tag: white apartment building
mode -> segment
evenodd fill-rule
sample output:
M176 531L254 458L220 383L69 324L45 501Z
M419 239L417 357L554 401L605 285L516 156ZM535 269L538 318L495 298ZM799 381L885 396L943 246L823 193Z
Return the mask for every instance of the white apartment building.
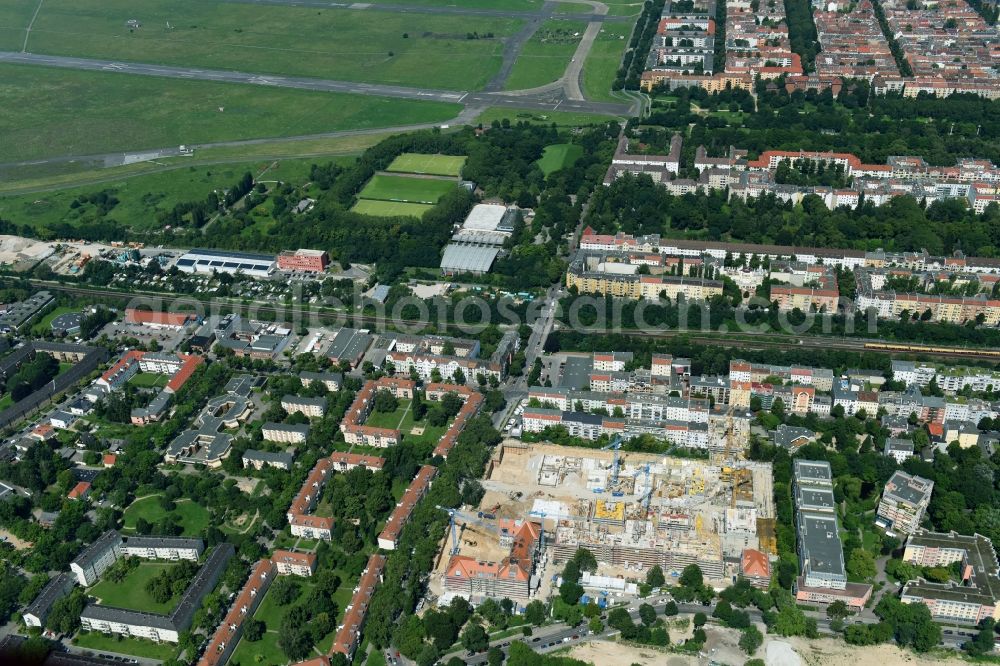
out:
M204 549L204 543L199 539L190 539L169 537L165 538L140 536L127 537L119 550L120 555L137 557L145 559L154 559L176 561L181 560L198 561Z
M70 563L70 570L76 577L79 584L84 587L88 587L97 582L104 571L117 561L119 550L123 542L119 533L114 530L109 530L83 551Z

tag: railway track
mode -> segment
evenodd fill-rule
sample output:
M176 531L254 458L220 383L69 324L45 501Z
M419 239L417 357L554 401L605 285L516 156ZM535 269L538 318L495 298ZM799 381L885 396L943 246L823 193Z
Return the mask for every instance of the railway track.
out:
M902 355L911 354L950 359L963 358L967 359L1000 361L1000 350L984 348L932 346L874 339L825 336L805 336L797 338L787 338L769 333L710 334L687 330L641 330L631 329L595 330L583 329L583 333L589 335L603 335L611 333L642 338L671 339L682 338L698 344L747 349L817 349ZM218 299L203 301L190 296L143 291L126 292L90 287L80 287L57 282L30 280L33 285L43 288L81 296L118 299L126 303L138 297L159 300L165 307L178 301L197 303L207 311L229 311L241 308L252 308L255 313L268 314L294 321L303 321L315 316L319 321L338 322L347 325L382 329L391 324L416 324L320 306L305 307L292 305L271 306L260 302L246 303L240 300ZM508 328L509 324L502 324L500 328Z

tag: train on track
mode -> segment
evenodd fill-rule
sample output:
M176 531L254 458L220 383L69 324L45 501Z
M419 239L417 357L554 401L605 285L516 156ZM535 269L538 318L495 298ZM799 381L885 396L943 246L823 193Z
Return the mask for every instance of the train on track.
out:
M866 342L864 346L867 349L880 351L918 353L943 354L962 356L1000 359L1000 350L933 346L898 343Z

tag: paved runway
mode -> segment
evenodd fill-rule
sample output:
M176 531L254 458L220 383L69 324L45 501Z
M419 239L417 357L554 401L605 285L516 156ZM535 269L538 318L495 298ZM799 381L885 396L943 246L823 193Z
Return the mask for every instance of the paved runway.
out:
M0 62L40 65L70 69L183 79L223 82L386 97L415 100L443 102L477 106L494 105L544 110L572 111L613 115L628 115L630 105L556 99L542 99L501 93L448 91L379 84L375 84L275 75L264 75L245 72L125 62L97 59L12 52L0 52Z

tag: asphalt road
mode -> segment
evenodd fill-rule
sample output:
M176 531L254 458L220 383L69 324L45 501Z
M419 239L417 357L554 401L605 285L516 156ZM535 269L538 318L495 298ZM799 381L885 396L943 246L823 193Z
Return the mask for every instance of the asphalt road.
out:
M619 632L609 628L597 634L591 634L585 623L575 627L569 627L563 624L551 625L535 629L531 637L513 636L491 642L490 646L499 646L506 656L508 645L515 640L525 642L536 651L543 653L567 647L590 640L610 638ZM654 608L658 616L662 616L665 605L670 599L668 594L659 597L635 600L630 607L637 610L628 612L635 623L640 621L638 609L640 603L650 603ZM445 664L451 657L460 657L469 665L485 664L487 660L487 652L470 655L465 650L444 655L440 661ZM699 604L677 603L679 612L689 614L704 612L710 619L714 609L714 603L708 606ZM807 615L815 618L820 635L834 635L825 612L806 611ZM969 637L956 634L943 634L942 639L943 646L950 649L959 649ZM760 611L751 606L745 609L754 623L762 624ZM863 622L870 623L877 621L873 616ZM849 617L848 623L855 620Z

